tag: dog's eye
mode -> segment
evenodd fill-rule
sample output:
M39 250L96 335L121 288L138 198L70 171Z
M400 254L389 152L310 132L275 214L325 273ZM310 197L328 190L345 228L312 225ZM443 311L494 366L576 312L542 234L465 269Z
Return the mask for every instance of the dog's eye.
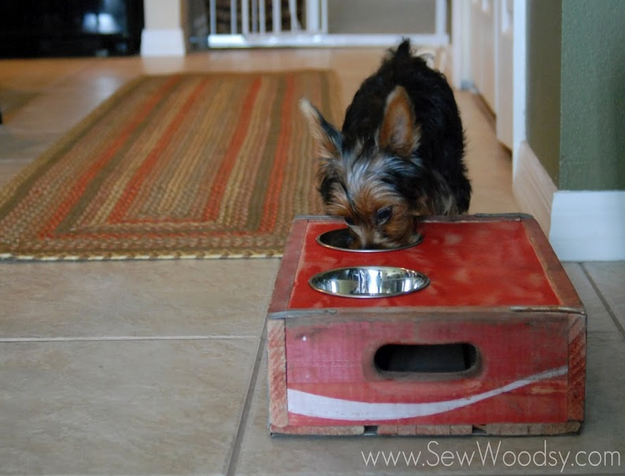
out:
M391 218L392 214L392 209L391 207L387 207L379 210L378 211L376 215L376 223L379 227L385 223Z

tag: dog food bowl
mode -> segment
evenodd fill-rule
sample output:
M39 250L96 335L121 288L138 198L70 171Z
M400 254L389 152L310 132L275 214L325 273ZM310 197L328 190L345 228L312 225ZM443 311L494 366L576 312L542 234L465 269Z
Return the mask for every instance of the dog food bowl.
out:
M415 292L427 287L430 282L428 277L416 271L398 267L376 266L355 266L335 269L319 273L310 278L309 283L312 288L320 292L336 296L359 298L374 298L398 296Z
M349 232L349 228L342 228L323 233L317 237L317 243L325 247L336 250L342 251L367 253L368 252L379 252L398 251L413 247L421 243L423 238L420 234L418 238L414 243L394 248L372 249L351 249L350 246L353 241L353 239Z

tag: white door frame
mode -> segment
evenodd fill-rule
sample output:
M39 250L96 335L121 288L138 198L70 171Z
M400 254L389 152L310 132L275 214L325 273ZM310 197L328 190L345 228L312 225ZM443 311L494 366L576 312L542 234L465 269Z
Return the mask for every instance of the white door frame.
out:
M512 146L513 160L518 150L520 145L526 138L525 118L526 114L526 82L525 78L526 72L526 0L514 0L513 7L513 29L514 33L513 50L513 92L512 99L513 131ZM471 63L473 52L471 42L471 2L464 0L452 0L452 39L451 43L452 65L451 78L453 86L458 89L470 89L474 87L474 79Z
M527 5L525 0L514 0L513 27L514 34L513 49L513 136L512 140L513 146L513 164L516 168L516 164L514 161L522 142L526 141L526 88L527 52L526 38L527 10Z
M513 73L514 69L513 65L514 27L513 23L514 13L514 0L496 0L495 7L495 19L494 26L496 38L495 45L495 63L497 68L495 79L495 108L497 112L496 121L496 131L498 140L508 148L513 150L513 117L512 113L513 107Z

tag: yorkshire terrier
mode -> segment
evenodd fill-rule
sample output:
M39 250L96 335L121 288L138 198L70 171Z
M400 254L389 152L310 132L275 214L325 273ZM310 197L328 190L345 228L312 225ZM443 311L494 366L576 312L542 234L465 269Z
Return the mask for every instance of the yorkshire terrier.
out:
M321 113L305 99L301 100L300 107L308 121L320 161L318 173L318 186L327 214L343 218L351 231L351 249L389 249L411 244L418 240L417 217L424 215L445 215L465 213L469 207L471 188L463 158L465 145L463 127L453 93L444 75L430 68L423 57L412 55L410 41L406 39L394 50L389 50L378 71L363 82L346 112L341 133L325 120Z

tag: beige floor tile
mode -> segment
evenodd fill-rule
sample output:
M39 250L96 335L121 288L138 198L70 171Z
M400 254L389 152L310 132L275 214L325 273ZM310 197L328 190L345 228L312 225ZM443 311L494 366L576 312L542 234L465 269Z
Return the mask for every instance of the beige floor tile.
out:
M591 262L583 264L592 279L601 292L602 297L605 301L615 319L620 323L621 331L625 337L625 261L620 261L616 262Z
M6 126L11 131L17 134L52 133L64 133L79 122L101 103L108 98L123 84L123 80L105 80L100 82L84 85L80 88L76 87L54 88L32 100L13 114Z
M9 122L11 117L14 112L22 107L32 100L39 96L40 92L36 91L23 91L9 88L5 86L0 91L0 110L1 111L4 123Z
M571 262L562 264L584 305L588 317L587 323L587 327L590 332L596 331L600 332L615 333L617 329L603 303L585 274L580 264Z
M0 188L8 182L23 169L23 167L31 162L31 160L25 159L4 160L0 159Z
M0 343L0 413L2 420L0 435L0 475L63 474L210 475L226 473L231 449L239 422L257 346L258 339L222 340L114 342L44 342Z
M329 60L332 50L324 49L293 49L289 50L273 49L243 50L216 50L195 52L183 58L143 58L140 63L145 74L162 74L185 71L190 72L210 72L233 71L242 72L283 71L306 68L311 69L324 69L330 66Z
M59 263L3 263L0 267L0 288L3 300L0 310L0 338L47 338L187 336L234 336L257 337L261 334L265 314L279 261L275 259L263 260L197 260Z
M9 125L0 128L0 164L6 160L27 160L31 161L37 158L63 136L61 133L42 133L34 131L30 131L23 133L17 132Z
M54 89L93 87L98 88L115 86L115 82L121 82L138 77L143 73L142 63L137 58L131 57L112 57L108 58L92 58L88 67L79 70L70 75L68 75L54 85Z

